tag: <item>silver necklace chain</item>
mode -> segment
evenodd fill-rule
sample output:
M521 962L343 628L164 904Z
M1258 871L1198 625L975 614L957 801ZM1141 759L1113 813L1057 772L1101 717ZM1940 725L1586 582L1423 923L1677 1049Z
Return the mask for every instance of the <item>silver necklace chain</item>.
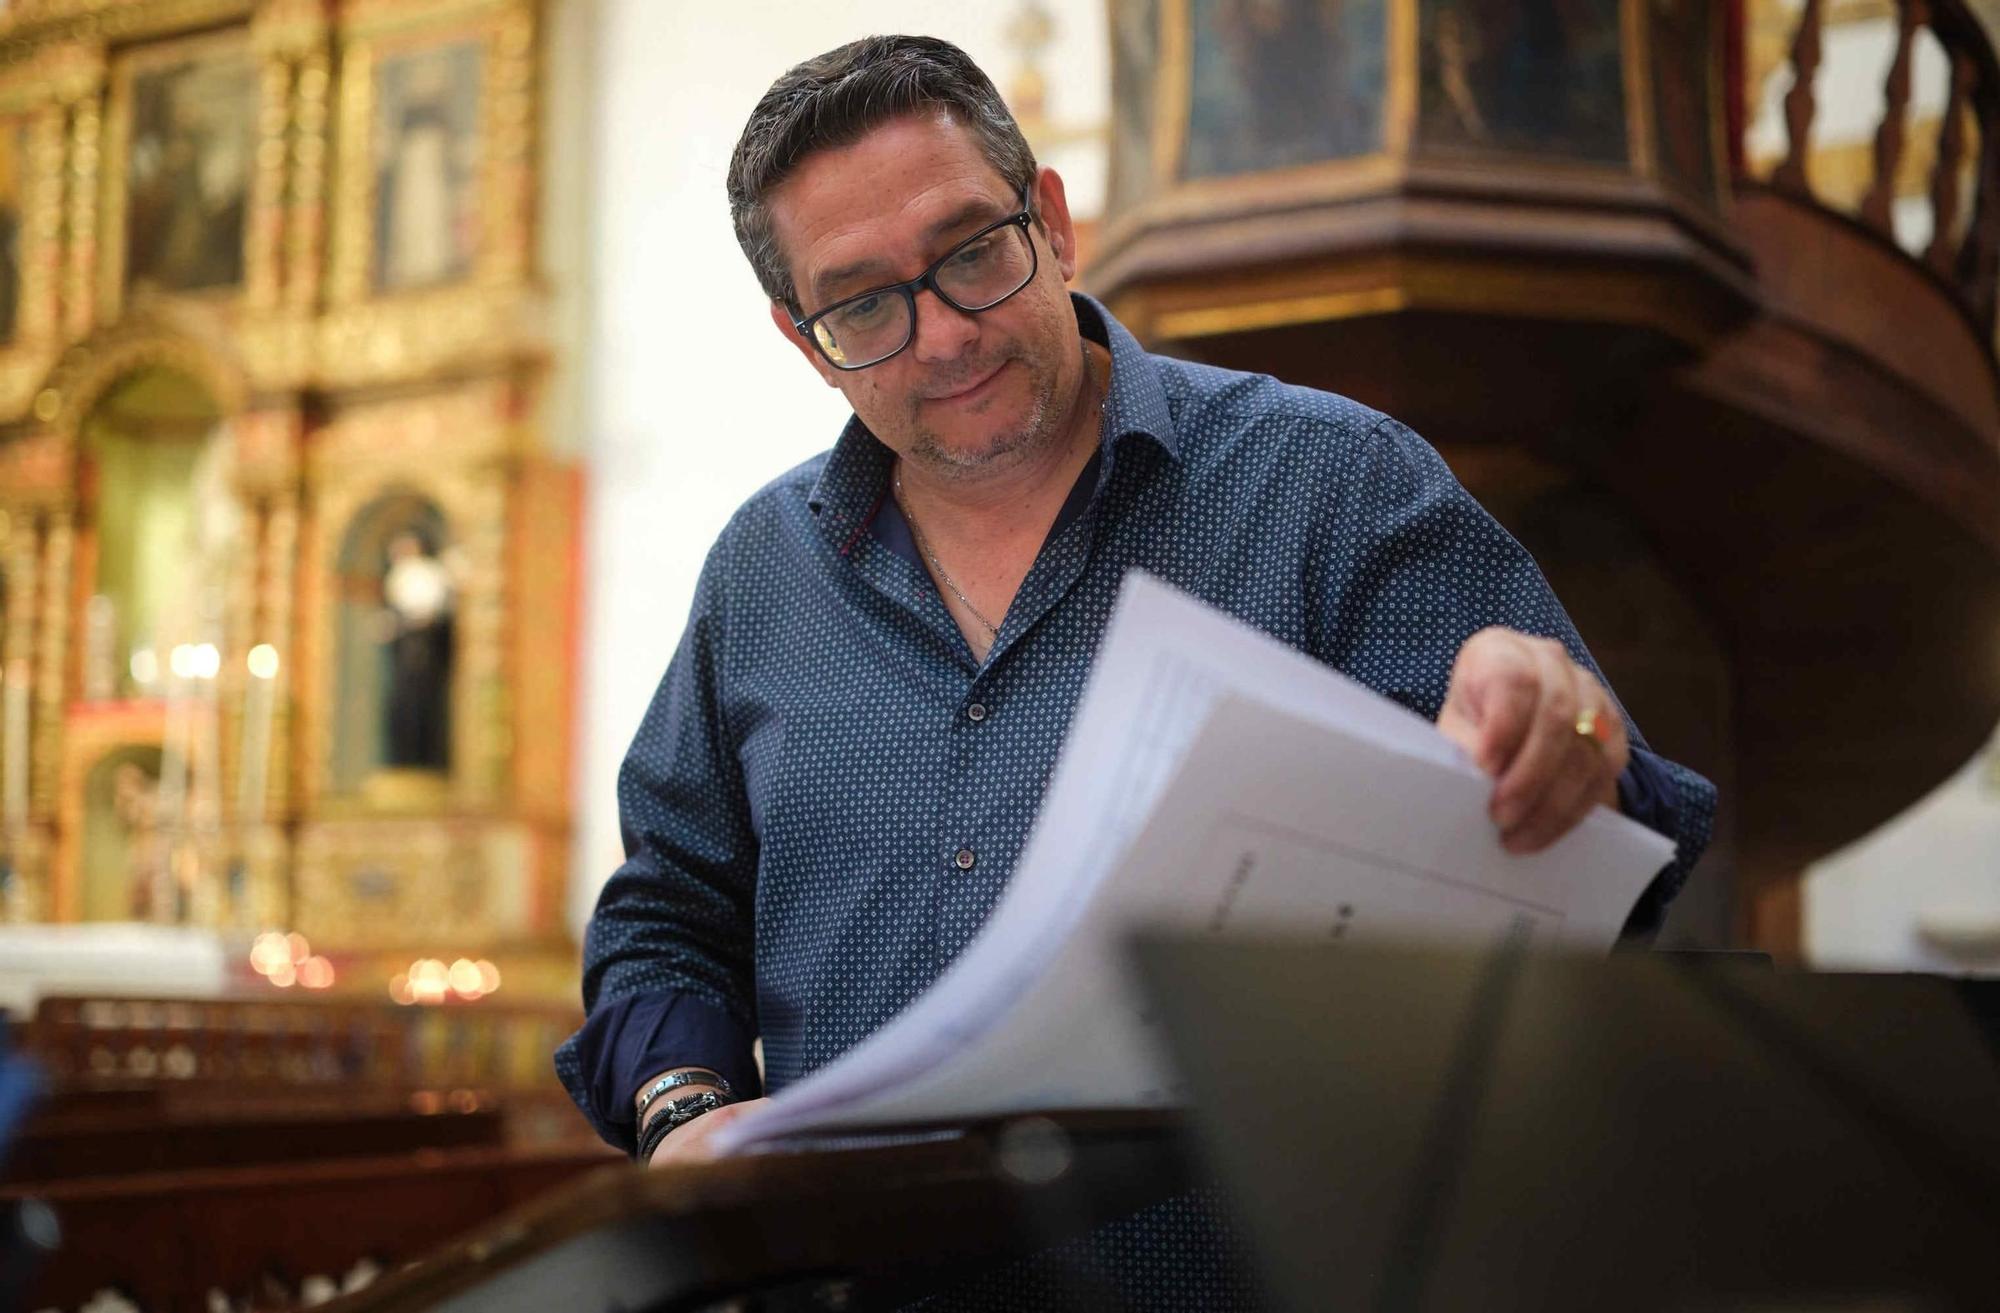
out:
M908 507L904 495L899 469L894 476L895 495L918 547L928 560L940 579L973 617L997 640L999 627L985 617L950 576L929 544Z

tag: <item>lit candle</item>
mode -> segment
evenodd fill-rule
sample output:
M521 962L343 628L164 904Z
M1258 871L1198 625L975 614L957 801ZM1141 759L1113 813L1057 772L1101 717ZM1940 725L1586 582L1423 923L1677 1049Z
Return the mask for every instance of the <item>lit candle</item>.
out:
M266 779L274 710L275 682L280 663L276 649L269 644L259 644L249 652L247 660L251 681L247 690L241 730L241 751L238 774L238 814L246 831L262 822L267 790Z

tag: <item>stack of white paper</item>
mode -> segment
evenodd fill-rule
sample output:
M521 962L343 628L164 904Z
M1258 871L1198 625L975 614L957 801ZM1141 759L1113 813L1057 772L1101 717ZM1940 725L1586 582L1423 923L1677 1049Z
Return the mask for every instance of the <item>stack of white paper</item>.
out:
M1143 1106L1175 1101L1176 1093L1118 963L1118 942L1135 924L1271 930L1335 941L1365 936L1486 943L1511 932L1565 947L1607 948L1648 881L1671 857L1671 842L1604 808L1540 855L1506 854L1486 811L1492 783L1427 721L1269 637L1136 571L1125 583L1038 818L1005 894L979 935L930 989L872 1037L716 1135L724 1153L810 1132L963 1119L1030 1110Z

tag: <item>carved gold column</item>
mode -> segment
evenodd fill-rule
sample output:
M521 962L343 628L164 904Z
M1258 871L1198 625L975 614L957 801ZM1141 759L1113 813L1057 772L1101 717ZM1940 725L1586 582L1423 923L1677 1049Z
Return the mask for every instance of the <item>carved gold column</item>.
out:
M62 747L61 731L65 699L65 674L68 652L67 639L72 619L70 604L74 539L71 508L63 507L50 512L42 545L36 649L33 654L35 715L31 754L31 815L48 819L56 810L56 784Z
M329 296L335 303L348 304L360 301L367 296L369 273L369 225L366 217L371 189L371 163L356 146L344 145L339 157L335 204L340 214L360 221L345 224L335 230L329 270ZM338 132L343 143L366 143L369 134L374 68L372 48L367 42L356 42L347 47L340 71Z
M322 47L302 57L295 84L294 115L286 252L285 303L295 310L308 310L315 305L320 295L325 243L330 74L328 54Z
M487 235L482 273L491 282L512 284L524 278L530 267L535 196L533 151L534 123L534 13L530 5L507 10L498 22L493 43L492 72L493 87L488 125L490 155L486 166L493 172L487 194L495 202L484 221L495 226Z
M252 300L259 308L311 309L318 295L323 224L324 175L327 164L327 96L330 87L328 5L324 0L264 0L253 17L254 44L264 62L262 135L265 143L258 162L258 212L266 217L260 245L269 264L268 279L260 286L252 274L252 286L269 294Z
M0 630L0 665L17 660L32 660L40 590L38 541L32 511L23 508L11 513L0 511L0 546L6 553L5 573L8 591L4 630Z
M0 515L6 526L0 544L5 549L8 598L4 629L0 634L0 671L32 670L41 594L39 539L32 513L24 507L12 515ZM0 835L12 867L12 885L0 907L0 920L36 920L46 883L37 853L35 813L31 801L29 822L18 831ZM29 762L23 764L30 787L36 775L31 745ZM17 786L14 780L6 780L5 787L10 790Z
M250 223L245 268L246 300L252 311L267 312L278 305L281 293L286 213L285 198L294 68L286 58L274 52L260 53L260 92L256 151L250 185L249 206Z
M103 157L103 95L101 82L73 101L68 117L67 214L69 232L64 287L64 329L72 339L85 337L95 324L98 256L98 205L100 168ZM114 284L104 289L110 307L115 307L119 289Z
M272 732L273 763L267 779L266 801L267 815L274 818L287 816L291 805L291 777L286 767L291 755L291 690L297 668L292 587L298 552L299 516L294 494L288 490L274 497L269 510L264 541L260 606L264 640L278 648L281 662Z
M294 510L296 537L291 566L289 649L285 652L286 688L291 694L285 709L287 751L281 767L289 816L311 812L322 799L325 786L324 761L331 747L326 706L335 682L325 633L331 622L327 579L329 558L324 538L327 512L318 483L321 474L308 457L301 455L300 498ZM309 453L324 430L302 434L301 451Z
M272 643L281 658L272 688L273 706L264 795L264 820L248 837L248 914L255 925L290 925L292 917L284 820L288 816L291 793L291 710L298 671L296 645L291 641L294 627L292 597L298 550L298 514L295 489L289 488L277 492L269 503L261 549L258 606L261 630L257 641Z
M245 862L245 895L248 891L248 852L255 841L240 810L244 773L253 767L244 750L248 703L258 682L248 668L249 652L264 640L260 606L263 544L268 516L261 491L246 468L251 444L245 435L252 421L248 416L233 421L223 440L232 444L237 475L229 492L243 511L244 532L230 562L224 602L223 657L218 690L218 851L205 867L207 881L213 884L212 923L223 927L234 923L243 912L232 888L237 861Z
M508 608L505 539L507 502L504 466L497 462L482 468L465 502L468 513L460 519L460 546L465 554L467 577L458 619L458 672L463 731L454 746L465 754L454 774L462 790L461 801L476 808L490 807L501 797L507 768L508 702L504 664L504 619Z
M62 284L62 249L67 171L64 166L67 116L61 104L47 104L35 112L28 127L28 157L30 165L24 198L24 227L31 240L21 248L26 258L21 269L22 298L19 309L20 336L24 341L45 342L57 336Z

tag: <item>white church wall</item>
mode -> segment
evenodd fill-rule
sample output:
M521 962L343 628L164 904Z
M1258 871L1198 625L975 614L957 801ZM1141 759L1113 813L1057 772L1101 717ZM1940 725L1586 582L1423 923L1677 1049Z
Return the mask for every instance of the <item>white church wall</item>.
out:
M832 443L848 413L838 393L824 387L773 331L759 287L733 241L723 191L729 155L745 117L774 77L804 58L870 32L904 30L943 36L965 47L1005 91L1021 61L1010 32L1022 6L888 0L873 3L692 5L646 0L596 0L585 7L595 28L589 71L591 175L583 180L590 272L575 407L587 471L585 619L580 645L581 701L569 916L578 932L622 852L614 792L617 768L679 638L705 553L732 511L758 487ZM1053 4L1054 38L1042 59L1049 119L1059 124L1101 124L1108 114L1108 61L1102 4ZM1092 138L1047 154L1070 184L1072 204L1086 218L1101 208L1103 144Z
M1824 969L1933 971L1951 973L2000 974L2000 764L1994 760L2000 741L1916 806L1856 844L1813 868L1806 877L1804 942L1808 960Z

